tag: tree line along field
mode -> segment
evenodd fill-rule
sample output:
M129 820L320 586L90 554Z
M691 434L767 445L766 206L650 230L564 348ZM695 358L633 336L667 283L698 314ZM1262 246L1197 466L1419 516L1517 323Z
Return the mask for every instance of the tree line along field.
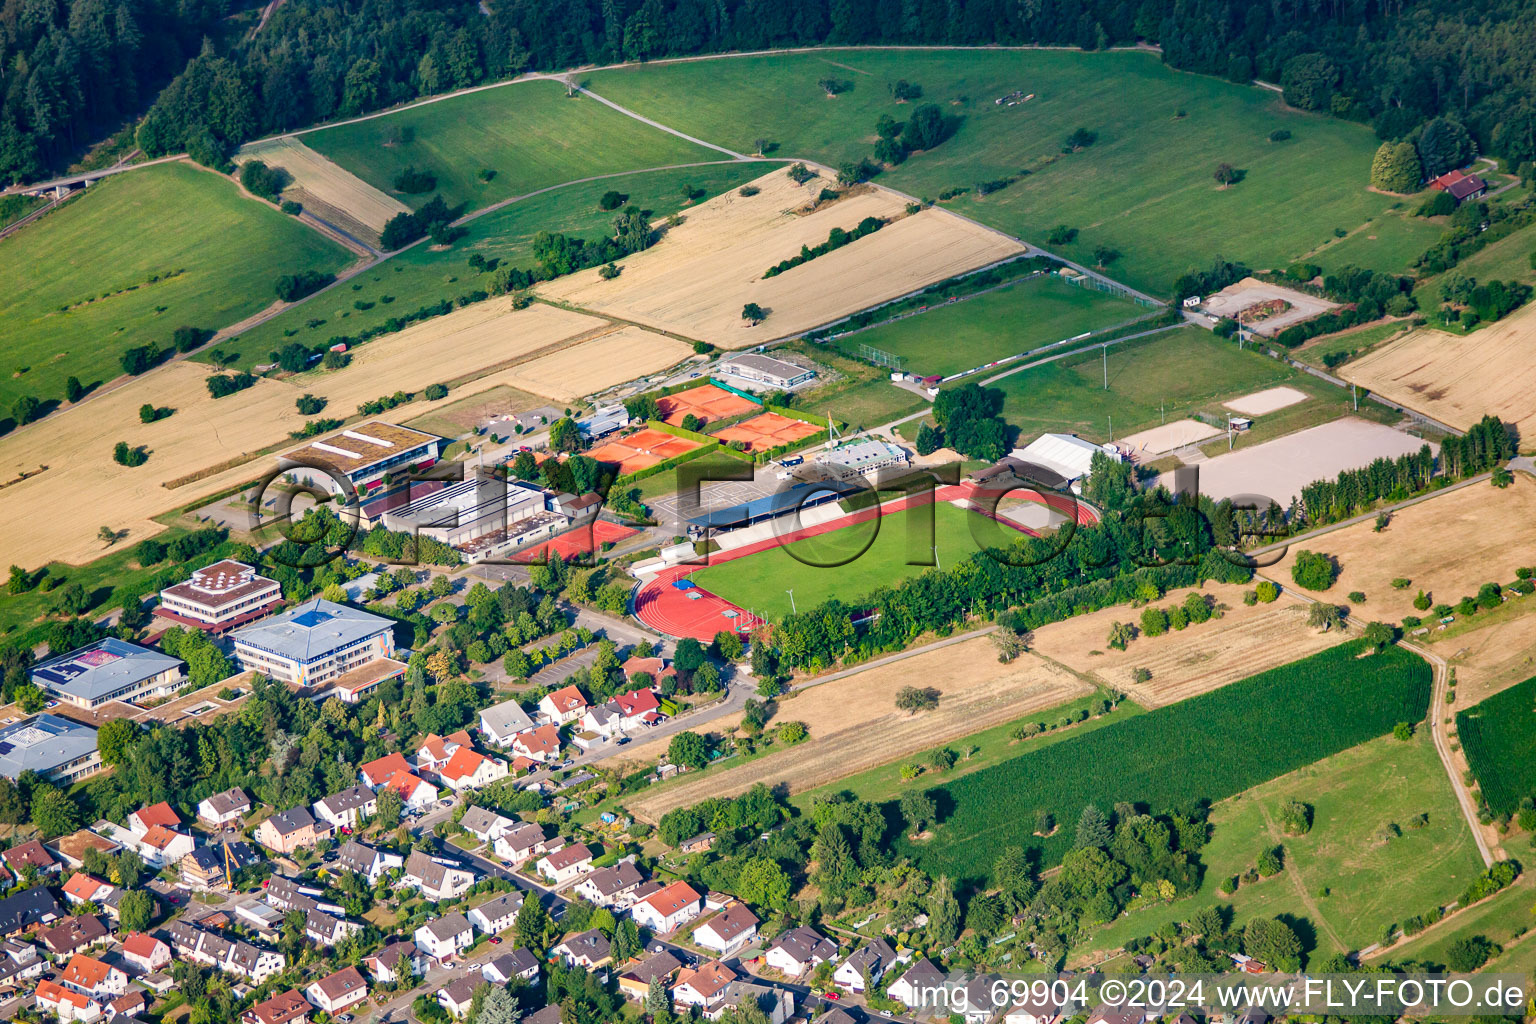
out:
M932 791L940 806L940 822L931 841L899 840L900 849L932 874L963 880L983 879L1001 849L1015 845L1037 850L1047 865L1057 862L1071 848L1073 824L1084 806L1092 802L1106 810L1118 801L1137 803L1159 813L1207 800L1217 801L1386 733L1400 722L1417 722L1425 715L1431 688L1431 668L1414 654L1395 646L1362 659L1360 642L1351 642L1230 685L964 777ZM1064 826L1047 838L1031 834L1037 810L1049 811Z
M1523 798L1536 795L1536 707L1536 677L1501 691L1456 715L1458 737L1488 807L1500 816L1513 815Z
M1390 736L1373 739L1219 802L1210 810L1211 839L1199 854L1205 869L1201 889L1189 900L1155 904L1117 919L1094 935L1088 949L1115 950L1131 938L1153 934L1170 921L1186 921L1205 906L1231 905L1235 921L1299 912L1297 890L1314 897L1306 912L1320 953L1350 952L1379 941L1384 926L1455 900L1484 867L1426 730L1406 743ZM1283 844L1285 869L1282 873L1241 887L1228 898L1216 890L1224 880L1253 868L1260 851ZM1292 798L1312 807L1312 828L1304 835L1285 834L1281 826L1283 806ZM1396 823L1401 834L1387 838L1384 829ZM1428 820L1418 828L1410 825L1422 813Z
M1109 273L1140 288L1162 293L1190 267L1209 265L1214 252L1258 266L1280 266L1388 208L1394 199L1367 191L1370 163L1378 142L1367 127L1288 110L1274 92L1173 71L1152 54L1135 52L827 50L814 53L732 58L608 70L586 76L587 87L629 109L699 138L749 153L760 138L777 144L773 155L815 159L833 166L873 154L874 125L883 112L900 121L919 103L935 103L959 122L954 135L932 151L915 155L878 179L894 188L932 199L953 188L973 189L945 206L1041 245L1059 223L1080 230L1073 242L1048 248L1087 263L1101 245L1121 252ZM1079 126L1097 134L1092 146L1062 155L1063 140ZM923 87L916 103L897 103L888 88L900 78ZM1245 172L1238 185L1219 190L1212 174L1221 162ZM982 198L975 194L976 183L1006 180L1025 170L1033 172ZM826 78L848 84L832 99L817 83ZM1008 106L994 101L1016 91L1034 98ZM1285 141L1270 142L1273 131L1290 131Z
M465 235L446 250L420 243L348 283L217 346L221 352L238 354L237 367L266 361L269 353L294 340L312 347L336 336L352 336L436 302L490 289L492 273L477 271L468 261L474 255L503 266L532 267L532 241L538 232L548 230L593 240L610 232L615 212L601 210L599 200L607 191L617 191L659 218L690 205L682 191L685 185L712 195L733 189L761 174L762 165L728 162L709 166L644 172L559 188L509 205L468 222ZM194 357L208 361L212 349Z
M901 368L918 375L945 375L971 369L997 359L1029 351L1085 332L1119 324L1150 312L1132 302L1091 288L1070 284L1057 275L1046 273L890 323L851 334L834 342L838 350L857 359L866 345L902 359Z
M7 410L20 395L62 400L66 377L77 376L86 387L121 375L120 354L129 348L150 343L169 348L177 326L217 329L240 320L278 301L273 285L279 276L309 270L335 274L352 259L346 250L268 204L242 196L232 182L189 164L170 163L110 177L0 243L0 278L8 283L0 302L0 408Z
M567 97L562 83L537 79L418 105L385 115L303 133L299 137L308 146L387 194L418 208L435 193L451 206L466 204L470 210L548 186L600 174L719 159L724 155L644 124L586 97ZM409 195L395 189L397 175L411 167L434 177L436 188ZM494 172L487 182L481 171Z
M980 515L943 501L931 505L895 512L831 532L778 545L760 552L704 568L688 577L700 587L771 621L778 621L797 607L813 608L833 596L852 603L880 588L921 573L932 565L908 563L932 559L936 556L939 566L948 567L982 549L971 529L993 545L1023 536ZM793 600L786 591L793 587Z

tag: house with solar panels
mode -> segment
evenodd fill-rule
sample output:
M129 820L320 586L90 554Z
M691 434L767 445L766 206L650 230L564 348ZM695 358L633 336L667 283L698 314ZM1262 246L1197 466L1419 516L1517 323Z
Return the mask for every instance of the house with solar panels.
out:
M50 696L85 710L91 710L113 701L128 703L170 695L185 682L185 662L160 651L113 637L106 637L90 645L40 663L30 671L31 681Z
M50 781L70 783L101 771L103 766L97 747L97 730L55 715L44 713L0 728L0 774L14 781L29 770Z
M233 653L241 669L257 672L275 680L301 687L319 701L335 695L347 703L356 703L386 680L404 674L405 664L394 659L393 620L352 607L316 597L289 610L231 632Z

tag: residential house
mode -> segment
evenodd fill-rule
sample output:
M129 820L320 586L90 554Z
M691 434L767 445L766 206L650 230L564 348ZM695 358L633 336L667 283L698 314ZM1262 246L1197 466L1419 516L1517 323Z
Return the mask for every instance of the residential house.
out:
M402 967L417 976L424 975L427 963L413 940L392 942L377 952L363 958L363 964L368 970L374 981L380 984L393 984L400 979Z
M400 772L390 777L383 787L394 791L401 797L403 808L407 813L418 813L430 808L438 799L438 789L409 772Z
M615 696L612 703L616 705L621 717L622 728L626 731L648 727L662 720L660 701L656 692L650 688L638 688L629 692Z
M1116 1005L1105 1004L1094 1007L1088 1014L1086 1024L1141 1024L1156 1015L1141 1008L1127 1008Z
M362 924L316 910L311 910L306 913L305 936L325 948L333 947L348 937L362 931Z
M80 951L107 944L111 938L111 934L99 916L86 914L68 918L56 925L38 932L38 937L51 955L57 958L68 956Z
M44 973L46 962L35 946L29 943L9 940L0 940L0 988L10 990L21 986L23 982L39 977Z
M476 906L468 912L467 916L471 923L483 934L494 935L510 928L514 925L525 895L521 889L515 889Z
M39 983L35 991L35 1006L43 1012L52 1014L62 1021L68 1022L72 1021L89 1022L100 1019L102 1012L100 1005L88 997L68 989L53 981L45 980Z
M377 812L377 798L375 793L366 786L355 785L321 799L312 806L314 815L337 830L345 827L355 829L363 819L371 817Z
M338 868L352 871L365 876L370 887L374 886L382 876L392 869L403 868L405 862L403 857L390 851L378 849L354 840L349 840L338 851L336 863Z
M733 954L756 937L759 921L745 904L735 903L699 926L692 933L694 943L723 957Z
M946 986L946 976L928 959L920 958L887 987L886 995L911 1009L936 1006L937 1000L934 994Z
M9 938L59 920L65 916L64 910L45 886L35 886L0 900L0 937Z
M712 832L704 832L680 842L678 849L681 853L690 854L709 851L713 846L716 840L716 835Z
M253 804L248 795L238 787L213 795L199 802L196 814L200 820L212 827L220 827L238 822L251 811Z
M172 953L168 943L142 932L133 932L124 938L122 946L122 958L145 973L151 973L169 968L172 961Z
M414 770L401 753L396 752L362 765L359 770L361 778L364 784L376 790L384 786L393 775L400 773L411 774Z
M701 964L695 969L685 969L679 973L672 989L674 1002L683 1006L696 1007L702 1011L713 1010L721 1003L728 988L738 977L736 973L719 961L715 960Z
M189 855L181 859L178 865L183 882L196 889L207 890L222 890L228 887L230 875L261 863L264 858L255 845L247 842L226 840L213 846L198 847Z
M106 1006L106 1017L111 1021L137 1019L147 1011L150 1002L144 990L135 988L112 1000Z
M305 989L305 996L314 1006L334 1016L366 999L368 992L367 982L355 966L348 966L314 982Z
M284 955L272 950L259 948L247 942L230 940L182 921L174 921L165 929L173 951L192 961L243 977L258 985L283 970L286 962Z
M436 994L437 1001L453 1018L457 1019L468 1015L476 989L487 983L481 975L472 973L451 979L440 987Z
M16 878L23 878L28 868L39 874L57 874L62 870L59 862L43 845L40 841L33 839L7 850L2 855L5 864Z
M585 844L577 843L562 848L546 855L537 862L536 868L539 874L546 878L554 885L558 886L574 880L590 868L593 854Z
M129 830L109 821L97 822L91 829L81 829L68 835L51 840L47 845L47 850L63 864L62 870L83 870L85 857L93 849L106 856L115 856L128 848L137 849L137 839ZM122 837L122 841L116 841L103 833L110 833Z
M559 732L557 725L547 724L516 734L512 740L512 750L515 755L543 764L552 762L558 759L560 748Z
M697 917L702 909L702 896L685 882L675 881L656 892L633 903L630 913L636 924L659 934L667 934Z
M519 823L494 840L493 851L498 858L509 863L515 868L519 867L531 857L548 852L549 848L542 826L532 823Z
M418 773L437 774L448 764L453 754L459 749L471 746L471 739L464 730L460 730L445 738L435 733L430 734L422 741L415 754L415 769Z
M253 836L257 842L278 854L288 855L301 848L312 847L330 830L319 824L307 808L300 806L275 814L261 822Z
M540 971L539 960L527 948L520 947L492 959L483 966L482 973L485 980L498 985L506 985L518 978L532 983L538 978Z
M538 710L545 721L559 725L567 724L579 720L590 705L577 686L567 685L548 694L538 703Z
M507 777L511 772L505 759L487 757L476 752L467 745L459 747L439 773L444 784L456 792L478 789L490 783Z
M163 801L130 813L127 820L127 826L134 834L142 836L154 826L158 826L174 830L180 828L181 822L179 816L167 802Z
M575 887L574 893L600 907L627 907L632 901L630 897L644 880L639 870L631 861L625 860L614 865L593 871Z
M82 872L77 872L69 878L62 890L66 901L73 905L80 905L89 902L102 907L116 890L116 887Z
M503 748L509 747L514 736L518 733L534 727L532 719L515 698L485 709L480 712L479 731L488 743Z
M305 912L319 908L325 895L325 889L314 886L307 886L281 875L274 875L264 884L263 901L278 911L284 913L294 910ZM341 912L340 908L331 903L327 908L337 913Z
M401 879L401 884L419 889L425 897L435 902L463 895L475 882L475 873L454 861L430 856L422 850L412 852L406 861Z
M193 852L196 846L194 837L159 824L153 824L139 837L135 847L145 863L154 868L160 869L177 864L182 859Z
M618 977L618 987L621 994L638 1002L644 1002L648 994L651 982L659 978L665 988L670 988L672 976L683 966L681 961L669 951L663 949L624 968Z
M312 1006L300 991L291 989L275 995L250 1007L241 1016L241 1024L307 1024Z
M789 990L766 985L750 980L743 979L732 982L727 988L718 1006L705 1011L703 1015L709 1020L719 1020L726 1010L739 1011L748 1004L754 1006L765 1014L770 1024L785 1024L795 1013L795 995Z
M561 1006L557 1003L544 1007L522 1019L524 1024L566 1024Z
M455 912L427 922L417 929L413 937L418 948L429 956L441 962L451 959L473 943L473 929L463 914Z
M801 926L782 933L768 949L765 955L765 965L789 977L798 978L809 973L820 963L836 959L837 949L835 944L808 926Z
M492 843L497 838L517 825L517 821L484 807L476 805L467 808L459 823L466 831L482 843Z
M124 994L127 990L128 978L125 972L91 956L77 954L72 957L59 977L59 982L69 989L99 1000L107 999Z
M661 683L664 679L676 677L676 669L663 657L631 657L622 663L620 667L626 678L633 682L637 682L636 677L643 674L646 678L637 681L648 685Z
M833 977L834 984L856 994L862 994L865 990L865 977L872 982L877 982L896 960L896 954L890 945L880 938L875 938L842 961L835 970Z
M1061 1017L1061 1007L1056 999L1051 997L1048 986L1041 986L1042 991L1037 992L1032 988L1010 1007L1003 1016L1004 1024L1054 1024ZM1177 1019L1172 1024L1182 1024Z
M589 970L608 962L611 957L610 941L598 929L592 929L570 937L553 948L552 952L563 960L568 967L581 967Z
M1001 1001L997 989L997 976L977 975L953 990L950 1006L952 1015L959 1014L967 1024L987 1024L999 1011ZM1137 1024L1142 1020L1138 1016Z

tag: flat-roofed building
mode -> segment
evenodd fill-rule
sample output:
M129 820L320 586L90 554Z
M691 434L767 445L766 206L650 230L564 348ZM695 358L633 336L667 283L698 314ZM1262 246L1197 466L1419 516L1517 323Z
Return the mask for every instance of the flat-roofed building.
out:
M32 771L51 781L72 782L100 771L103 766L97 747L97 730L52 714L43 713L0 729L0 774L14 781L27 771Z
M185 662L159 651L113 637L106 637L90 645L40 663L29 672L32 682L51 696L85 710L93 709L113 701L133 702L148 697L165 696L175 691L184 680Z
M751 383L787 390L814 379L816 375L814 371L790 362L758 353L743 353L723 359L718 366L719 373Z
M863 437L837 443L814 456L813 461L837 480L872 473L888 468L905 468L911 462L906 452L895 444L876 437Z
M279 681L316 690L329 696L337 680L376 661L393 661L393 620L316 597L285 612L233 631L234 654L242 670L256 671Z
M279 456L280 467L296 481L316 484L339 493L344 492L337 481L344 478L360 495L381 489L386 474L398 474L405 469L423 469L435 464L448 440L422 431L377 420L369 420L350 428L332 433Z
M187 581L161 591L155 615L173 622L213 632L218 632L263 617L282 604L281 586L275 581L258 575L253 567L237 561L226 559L195 571Z

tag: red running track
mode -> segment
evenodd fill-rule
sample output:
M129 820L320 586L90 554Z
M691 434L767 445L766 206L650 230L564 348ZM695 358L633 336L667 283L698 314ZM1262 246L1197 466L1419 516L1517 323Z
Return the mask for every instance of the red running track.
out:
M709 565L717 565L809 537L825 534L933 501L1000 497L1002 493L1042 503L1086 526L1099 522L1098 510L1064 496L1021 489L1005 492L964 483L898 499L842 516L837 519L727 551L712 553L705 564L686 564L665 569L640 587L635 596L634 614L647 626L674 637L691 637L702 642L711 641L718 632L733 629L748 633L764 620L698 586L678 591L672 584ZM1033 531L978 508L974 510L1018 531L1034 535Z

